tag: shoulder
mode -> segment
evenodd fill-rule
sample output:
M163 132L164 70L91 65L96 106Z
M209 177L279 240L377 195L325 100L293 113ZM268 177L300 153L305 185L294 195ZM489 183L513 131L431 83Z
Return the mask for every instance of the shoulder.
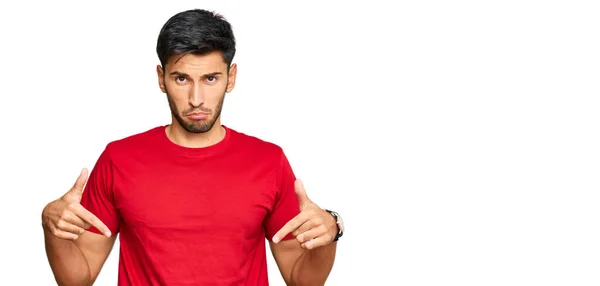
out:
M104 152L110 157L117 156L129 153L133 151L144 147L156 141L156 138L158 138L159 132L164 132L164 128L167 126L157 126L128 136L116 139L108 143L105 148Z
M256 136L248 134L226 127L227 131L231 133L232 140L237 148L249 151L262 157L269 157L277 159L282 157L284 153L283 148L279 145L273 142L260 138Z

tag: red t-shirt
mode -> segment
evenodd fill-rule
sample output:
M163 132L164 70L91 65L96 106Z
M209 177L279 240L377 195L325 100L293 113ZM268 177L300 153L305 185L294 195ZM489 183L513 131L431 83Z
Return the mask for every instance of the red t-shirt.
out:
M227 128L225 138L216 144L205 148L187 148L173 143L166 135L164 125L108 144L91 171L82 199L81 204L106 224L114 236L119 232L120 245L118 285L268 285L265 238L270 240L281 227L299 213L298 201L294 189L295 176L285 155L279 146ZM90 231L100 233L93 226ZM289 234L285 239L294 238Z

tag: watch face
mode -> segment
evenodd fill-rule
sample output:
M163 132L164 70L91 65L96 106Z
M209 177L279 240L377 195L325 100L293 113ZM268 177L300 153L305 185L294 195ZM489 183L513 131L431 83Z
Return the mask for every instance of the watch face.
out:
M344 224L342 218L337 212L333 212L337 218L337 223L339 227L341 232L343 233L345 230Z

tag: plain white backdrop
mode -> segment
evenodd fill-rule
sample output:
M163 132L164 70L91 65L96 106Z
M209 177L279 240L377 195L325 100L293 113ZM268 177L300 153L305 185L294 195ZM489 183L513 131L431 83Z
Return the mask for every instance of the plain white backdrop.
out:
M83 166L91 168L108 142L170 122L169 106L156 81L156 40L162 24L175 13L192 8L206 8L223 14L232 24L237 40L238 83L226 99L221 120L225 125L283 146L298 177L304 180L309 196L319 205L341 212L348 230L339 243L337 259L327 285L600 285L600 250L600 32L599 7L592 1L366 1L352 5L344 1L263 2L167 1L153 3L100 2L96 4L17 1L0 5L0 74L2 131L0 169L0 285L55 285L45 254L40 216L43 206L69 190ZM101 272L96 285L117 285L118 243ZM284 285L270 255L269 270L272 285Z

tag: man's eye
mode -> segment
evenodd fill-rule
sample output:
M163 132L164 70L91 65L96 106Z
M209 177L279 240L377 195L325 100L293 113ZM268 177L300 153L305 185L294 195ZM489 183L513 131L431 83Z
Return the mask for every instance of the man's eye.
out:
M209 76L205 79L207 79L207 81L212 82L216 81L216 77L214 76Z
M178 76L176 79L176 81L181 82L185 82L186 78L183 76Z

